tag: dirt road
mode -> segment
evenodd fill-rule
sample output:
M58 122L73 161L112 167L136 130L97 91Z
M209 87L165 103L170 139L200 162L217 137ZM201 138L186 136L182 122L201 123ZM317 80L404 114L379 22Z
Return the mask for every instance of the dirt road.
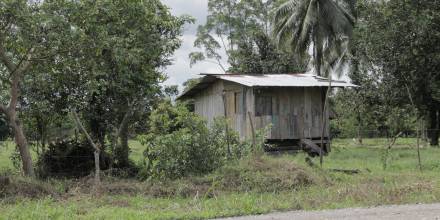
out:
M406 205L401 205L383 206L368 208L353 208L332 210L314 211L295 211L252 216L247 216L228 218L222 220L325 220L339 220L343 219L346 220L350 219L363 220L374 220L378 219L395 220L429 220L433 219L440 220L440 203L438 204L428 204Z

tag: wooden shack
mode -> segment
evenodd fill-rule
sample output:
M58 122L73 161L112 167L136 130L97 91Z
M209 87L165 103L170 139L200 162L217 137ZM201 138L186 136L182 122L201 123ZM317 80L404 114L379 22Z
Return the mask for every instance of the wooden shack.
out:
M269 127L266 142L280 146L300 147L300 141L306 139L320 145L321 135L322 114L326 90L329 84L328 79L309 74L278 74L256 75L230 74L205 74L196 85L186 91L177 98L181 100L190 100L194 105L194 111L207 119L210 124L216 117L225 116L229 119L231 127L237 131L242 139L251 139L253 131ZM343 81L332 80L332 87L351 87L356 85ZM324 148L329 142L328 111L326 116Z

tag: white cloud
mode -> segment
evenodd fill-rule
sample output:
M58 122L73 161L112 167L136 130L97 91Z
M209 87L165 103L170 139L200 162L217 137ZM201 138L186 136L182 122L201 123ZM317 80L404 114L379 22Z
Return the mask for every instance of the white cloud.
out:
M173 64L169 66L165 69L165 73L168 75L168 79L162 84L167 85L178 85L181 87L183 82L191 78L199 77L199 73L221 73L223 72L219 66L215 64L206 62L200 62L190 67L189 53L196 51L200 51L200 49L193 47L193 43L196 37L196 31L198 26L205 23L208 10L207 6L208 2L207 0L162 0L164 4L170 7L172 13L177 16L186 14L195 17L196 21L195 24L190 24L185 26L184 34L182 37L182 46L175 53L173 57Z

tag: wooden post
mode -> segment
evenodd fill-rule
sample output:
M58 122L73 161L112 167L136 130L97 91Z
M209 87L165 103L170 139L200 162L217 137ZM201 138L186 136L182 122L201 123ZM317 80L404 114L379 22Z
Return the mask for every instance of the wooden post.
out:
M324 105L322 111L322 117L321 124L322 128L321 133L321 137L320 156L320 165L322 168L323 164L323 155L324 141L326 122L327 116L326 111L328 103L329 96L331 91L331 82L332 80L331 73L330 73L328 78L329 82L328 88L325 95ZM328 139L327 141L329 141L329 136ZM330 135L329 133L328 136Z
M419 119L417 122L417 147L418 161L418 165L421 172L422 172L421 156L420 155L420 126L421 124Z
M226 92L227 91L223 90L222 96L224 107L224 116L226 121L225 128L225 133L227 144L228 157L231 158L230 139L229 141L229 129L227 117L227 113L226 96Z
M251 113L249 110L248 113L251 128L252 136L252 146L254 151L256 147L256 141L255 132L253 124L252 115L251 117Z

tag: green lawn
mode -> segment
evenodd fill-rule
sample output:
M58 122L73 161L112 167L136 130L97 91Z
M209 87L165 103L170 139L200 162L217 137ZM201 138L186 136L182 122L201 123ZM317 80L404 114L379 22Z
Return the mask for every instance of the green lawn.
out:
M105 195L93 196L86 194L78 194L60 198L20 199L16 201L6 200L0 203L0 219L201 219L217 217L264 213L276 211L304 209L309 210L381 205L386 204L421 203L440 202L440 196L440 149L428 147L424 145L421 149L423 172L418 170L417 153L414 139L401 139L397 141L389 156L388 168L384 171L382 160L386 139L364 139L364 146L359 146L352 140L347 139L334 141L331 153L324 160L324 166L323 171L319 168L310 169L316 176L321 176L329 182L324 185L317 184L306 187L299 187L294 190L271 192L244 191L237 192L233 191L212 196L197 193L186 197L179 196L158 198L146 195ZM294 155L271 157L264 156L269 160L286 160L293 161L301 166L305 166L305 154L299 153ZM333 168L342 169L361 169L361 174L351 175L328 171ZM132 159L141 159L142 146L132 141ZM0 153L0 166L3 168L12 166L8 163L8 151L2 149ZM314 158L314 164L319 165L319 158Z
M15 150L15 146L12 142L8 141L4 141L6 142L0 142L0 171L9 170L15 169L14 168L12 161L11 162L10 157Z

